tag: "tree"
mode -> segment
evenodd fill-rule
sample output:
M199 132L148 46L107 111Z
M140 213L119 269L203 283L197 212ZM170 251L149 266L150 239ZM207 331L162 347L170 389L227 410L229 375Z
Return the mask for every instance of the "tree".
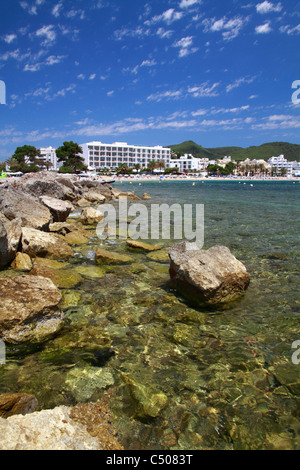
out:
M72 141L66 142L63 142L63 146L57 148L56 152L57 158L59 162L63 162L63 164L59 171L63 173L69 172L71 173L75 173L79 171L86 171L87 167L84 162L84 158L80 157L80 156L83 152L82 148L77 144Z
M35 172L39 170L39 169L35 162L40 156L40 150L35 148L34 146L26 145L21 147L17 147L12 157L13 171L20 171L24 173Z
M125 175L123 174L131 174L132 172L132 170L128 165L124 164L120 164L116 171L117 175L121 174Z
M159 159L156 163L156 167L161 171L164 170L165 166L165 161L163 159Z
M227 174L233 174L235 169L237 168L236 164L232 162L228 162L225 167L225 168L227 172Z
M147 169L149 171L151 171L151 173L154 173L154 169L158 168L157 167L157 162L155 160L151 160L148 164Z

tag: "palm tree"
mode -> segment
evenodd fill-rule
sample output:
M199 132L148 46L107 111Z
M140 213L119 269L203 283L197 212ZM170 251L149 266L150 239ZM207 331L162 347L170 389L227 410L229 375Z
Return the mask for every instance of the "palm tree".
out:
M156 163L158 169L161 171L165 168L165 161L163 159L159 159Z
M155 160L151 160L148 164L147 168L150 172L151 170L152 175L154 173L154 169L158 168L157 167L157 162Z

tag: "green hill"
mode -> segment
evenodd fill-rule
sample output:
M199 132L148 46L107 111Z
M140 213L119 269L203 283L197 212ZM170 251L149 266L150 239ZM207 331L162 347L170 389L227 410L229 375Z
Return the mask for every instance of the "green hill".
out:
M300 145L283 142L278 142L266 143L259 146L253 146L246 148L230 146L228 147L205 148L192 141L186 141L180 144L167 146L177 153L187 153L199 158L208 158L212 160L224 157L225 156L231 156L233 160L241 161L247 158L254 159L262 159L267 160L273 156L277 156L283 154L288 161L300 160Z

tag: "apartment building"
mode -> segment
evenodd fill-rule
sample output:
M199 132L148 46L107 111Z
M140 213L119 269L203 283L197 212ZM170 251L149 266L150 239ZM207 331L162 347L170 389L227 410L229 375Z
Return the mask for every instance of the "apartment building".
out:
M125 142L115 142L111 144L107 144L97 141L90 142L81 144L80 145L83 151L83 157L85 160L85 164L91 169L102 169L107 168L113 170L123 164L132 168L136 165L139 164L141 168L146 168L152 160L163 161L166 169L170 166L170 158L171 152L169 148L165 148L161 146L147 147L148 146L129 145Z
M58 171L60 167L62 164L57 161L56 151L54 147L48 146L50 147L40 148L40 160L51 163L52 165L53 166L49 166L49 170L56 171Z
M186 154L177 159L172 159L170 163L170 166L174 168L178 168L181 174L182 173L187 173L191 171L196 171L198 172L205 171L210 162L208 158L197 158L190 154Z
M276 168L276 169L279 174L282 169L285 169L288 176L292 176L299 173L300 171L300 166L299 162L295 161L289 161L283 156L285 155L280 155L277 157L271 157L268 161L272 168Z

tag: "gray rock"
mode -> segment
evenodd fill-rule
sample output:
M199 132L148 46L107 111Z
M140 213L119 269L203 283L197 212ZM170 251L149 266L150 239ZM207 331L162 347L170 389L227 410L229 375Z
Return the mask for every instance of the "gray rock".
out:
M169 249L170 265L169 271L172 283L182 295L197 304L202 305L221 305L236 300L242 296L249 285L250 277L244 265L232 255L229 249L224 246L214 246L207 250L199 250L196 244L183 242L173 246Z
M42 230L47 230L52 220L51 214L48 208L46 207L35 197L18 190L12 188L6 189L0 188L0 212L9 220L20 219L23 227L30 227Z
M64 260L67 259L73 255L73 251L63 238L62 236L52 233L48 233L44 232L34 229L26 227L22 229L22 237L21 241L22 251L27 254L31 257L46 257L52 259L60 259Z
M70 202L47 196L41 196L40 201L49 209L51 213L53 218L53 222L65 222L71 212L73 208L72 204Z
M22 232L21 231L21 223L20 219L16 219L11 221L11 222L7 219L0 213L0 267L4 267L10 264L14 259L16 255L20 241Z
M14 344L26 342L42 342L48 339L62 328L63 324L63 317L60 308L62 297L58 289L50 279L38 276L23 275L12 278L0 279L0 336L4 342Z

